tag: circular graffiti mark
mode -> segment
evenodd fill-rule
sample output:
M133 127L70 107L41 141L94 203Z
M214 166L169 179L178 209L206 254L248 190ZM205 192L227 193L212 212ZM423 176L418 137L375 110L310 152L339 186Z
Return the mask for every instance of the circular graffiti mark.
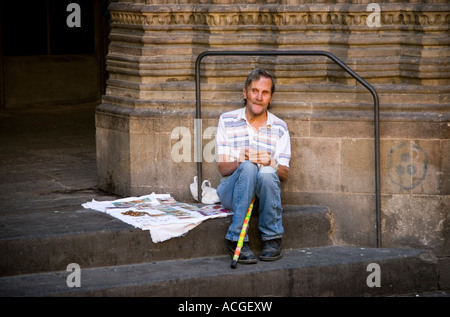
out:
M426 175L428 166L428 158L423 148L414 143L409 144L405 142L393 148L389 152L388 170L390 179L394 184L399 185L402 189L409 190L414 188L423 181Z

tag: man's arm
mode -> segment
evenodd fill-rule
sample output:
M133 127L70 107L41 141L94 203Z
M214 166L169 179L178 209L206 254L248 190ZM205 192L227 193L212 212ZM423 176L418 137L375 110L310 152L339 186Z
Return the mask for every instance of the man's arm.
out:
M218 170L222 177L225 177L230 175L238 168L240 163L238 161L234 161L228 162L224 161L220 162L219 160L218 165Z
M264 165L268 165L272 167L276 170L278 175L281 182L287 181L289 174L289 167L279 164L277 170L276 164L278 163L274 159L270 157L270 155L266 152L269 156L269 164L265 164L262 162L260 162ZM267 160L263 161L266 162L267 162Z
M289 169L288 167L283 165L279 165L277 172L279 177L280 181L283 182L287 181L289 174Z
M244 160L249 160L249 154L248 150L241 150L239 154L239 159L235 160L230 158L230 156L225 154L219 155L218 160L218 170L222 177L225 177L230 175L239 167L240 163L246 161Z

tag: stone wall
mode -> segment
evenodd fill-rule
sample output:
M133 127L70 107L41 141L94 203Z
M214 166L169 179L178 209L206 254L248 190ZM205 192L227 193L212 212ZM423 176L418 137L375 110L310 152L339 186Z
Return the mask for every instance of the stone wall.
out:
M429 1L379 1L373 10L371 1L346 1L268 0L260 4L253 1L130 1L111 3L111 29L107 68L109 75L106 92L96 114L98 174L100 188L125 196L152 193L171 193L177 200L192 201L189 185L196 174L194 158L195 60L205 50L324 50L333 53L375 88L380 96L382 246L404 246L429 248L440 254L450 254L450 221L449 217L450 183L450 113L449 109L450 61L450 6L445 0ZM204 58L201 69L203 143L204 147L203 176L217 186L219 179L215 161L210 162L213 135L220 113L242 106L242 86L248 72L258 65L274 73L277 79L277 89L271 111L286 120L291 132L293 155L290 178L283 186L284 204L324 205L330 207L336 220L332 238L338 244L372 246L376 244L374 181L373 99L366 89L326 58L313 56L307 57L213 57Z

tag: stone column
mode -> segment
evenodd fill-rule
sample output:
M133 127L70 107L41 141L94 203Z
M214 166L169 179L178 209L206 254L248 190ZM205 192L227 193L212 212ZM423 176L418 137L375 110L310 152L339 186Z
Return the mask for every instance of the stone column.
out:
M107 59L109 78L105 95L96 115L99 188L125 196L168 192L181 201L192 201L189 186L196 174L193 149L195 106L194 66L197 55L206 50L325 50L334 54L376 88L380 97L383 234L386 245L427 247L442 252L450 252L449 222L448 217L450 185L449 151L450 147L449 106L450 65L449 4L444 0L384 1L377 6L367 0L322 0L269 0L261 2L228 0L170 1L128 1L111 3L111 42ZM211 153L213 134L220 113L242 106L241 93L245 77L252 68L261 66L274 73L277 79L277 90L272 110L287 122L291 132L293 155L290 180L283 185L283 201L287 204L315 204L328 206L335 215L336 226L333 235L335 242L375 246L373 118L372 96L336 65L322 57L208 57L202 64L202 109L203 143L206 154ZM204 157L203 174L217 188L219 177L215 163Z

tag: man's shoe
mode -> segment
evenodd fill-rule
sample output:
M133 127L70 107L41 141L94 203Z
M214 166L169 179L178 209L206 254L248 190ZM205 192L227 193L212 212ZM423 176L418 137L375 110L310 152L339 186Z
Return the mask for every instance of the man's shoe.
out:
M274 261L280 259L282 256L281 252L282 246L282 242L281 238L277 238L279 239L274 239L265 241L264 244L262 251L259 257L260 261Z
M238 263L249 264L253 264L257 263L257 259L256 257L250 248L248 242L244 242L242 247L241 248L240 254L238 259ZM236 248L237 244L238 243L233 241L227 240L228 248L229 252L233 258Z

